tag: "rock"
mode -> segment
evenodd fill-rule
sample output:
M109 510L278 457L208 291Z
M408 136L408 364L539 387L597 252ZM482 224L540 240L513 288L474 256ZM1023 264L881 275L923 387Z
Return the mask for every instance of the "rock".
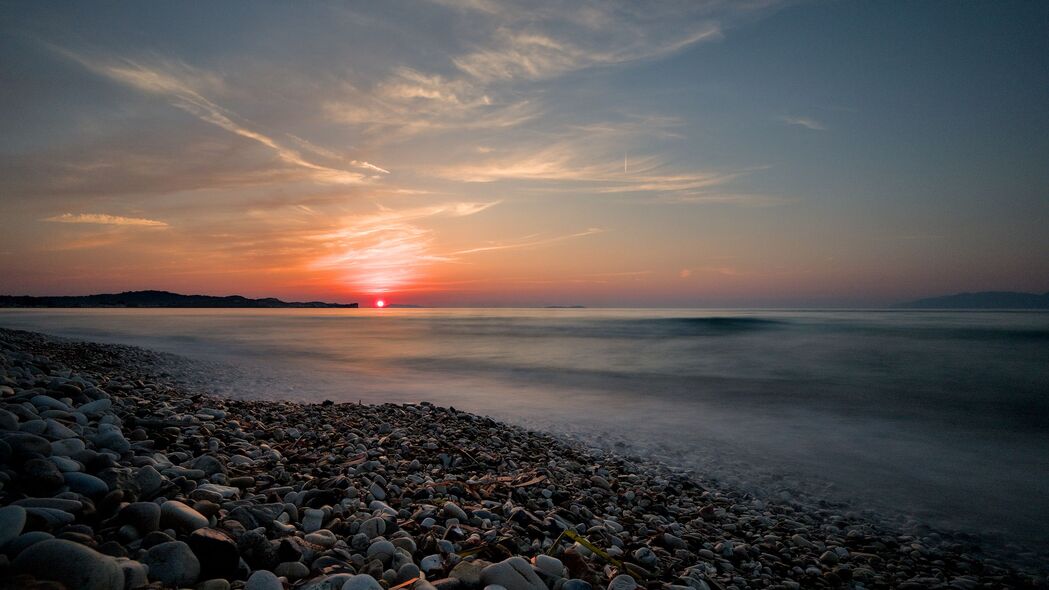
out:
M39 579L60 582L70 589L85 590L111 590L124 588L124 575L116 560L78 543L61 539L51 539L34 544L22 551L14 561L13 568L17 572L30 574Z
M112 405L111 400L106 398L89 402L78 407L77 410L90 418L97 418L110 409Z
M481 578L483 569L490 564L486 562L468 561L461 561L452 568L448 575L452 578L459 579L466 588L476 588L481 586Z
M137 561L125 559L117 559L118 564L121 569L124 579L124 589L140 589L148 584L148 568L143 564Z
M18 432L5 435L3 439L11 448L12 457L16 463L21 464L27 459L34 457L41 456L46 457L52 455L51 443L45 438L32 434Z
M46 540L56 538L52 534L42 531L30 531L22 534L10 541L5 545L1 545L5 554L13 558L30 546Z
M181 502L173 500L169 500L161 505L161 526L173 528L177 530L187 531L192 531L209 526L208 519L192 508Z
M82 451L86 448L82 439L78 438L72 438L68 439L55 441L51 443L52 454L67 457L72 456Z
M396 553L396 547L389 541L380 538L369 545L367 552L367 556L368 560L377 559L385 563L391 560Z
M27 460L23 466L21 482L26 489L35 495L43 495L61 486L65 483L63 475L55 464L48 459L37 457Z
M638 586L635 579L631 575L621 574L612 579L608 586L608 590L635 590Z
M117 426L109 424L104 424L100 426L100 431L93 439L94 444L99 448L112 450L120 454L127 453L130 449L130 442L126 440L123 434ZM103 429L101 428L109 425L110 428Z
M314 532L322 528L325 516L323 510L309 508L304 511L304 516L302 520L302 530L307 533Z
M386 522L383 518L373 517L363 522L360 528L360 532L366 535L369 541L383 535L386 529Z
M468 519L468 517L464 510L454 503L452 502L446 502L442 508L443 512L447 518L454 518L458 519L460 523L465 523Z
M139 533L145 534L159 529L161 516L161 506L152 502L134 502L124 507L121 511L120 515L121 521L134 526Z
M285 577L291 580L297 580L308 576L310 572L309 568L303 563L295 561L291 561L281 563L273 570L276 575L280 577Z
M565 570L564 566L560 560L549 555L541 554L534 558L535 567L546 574L556 578L560 578L565 576Z
M341 590L383 590L383 588L375 579L370 576L362 574L354 575L347 579L343 585Z
M539 578L533 570L531 565L523 557L515 556L490 565L484 568L481 573L481 583L485 585L499 585L504 587L508 590L547 590L546 586ZM614 589L618 590L631 590L629 589Z
M0 548L20 535L26 523L27 515L25 509L20 506L5 506L0 509Z
M14 414L6 410L0 409L0 430L7 431L14 431L18 430L18 417Z
M423 572L429 574L432 572L442 569L444 565L442 556L438 554L432 554L425 557L420 560L420 567Z
M78 472L67 472L63 474L66 484L71 490L88 497L96 499L106 495L110 490L108 485L101 479L90 474Z
M232 578L236 576L239 567L240 557L235 541L226 533L215 529L201 528L190 533L188 544L200 563L200 574L203 579L218 578Z
M135 474L134 479L140 490L143 497L148 498L154 497L161 489L165 482L165 478L152 465L146 465L138 470Z
M283 590L283 584L274 573L266 570L257 570L247 580L244 590Z
M150 580L158 581L170 586L182 586L192 584L198 579L201 569L200 562L187 544L181 541L173 541L156 545L149 549L143 561L147 567Z
M819 558L821 562L827 565L836 565L839 561L839 556L835 552L831 551L827 551L821 554Z
M189 465L193 469L197 469L201 470L209 477L218 473L226 474L227 472L225 465L215 457L210 455L202 455L192 460Z
M372 482L369 488L369 492L376 500L381 501L385 500L386 496L385 490L376 482Z
M195 586L194 590L230 590L231 587L230 582L225 579L219 578L204 581L199 583Z

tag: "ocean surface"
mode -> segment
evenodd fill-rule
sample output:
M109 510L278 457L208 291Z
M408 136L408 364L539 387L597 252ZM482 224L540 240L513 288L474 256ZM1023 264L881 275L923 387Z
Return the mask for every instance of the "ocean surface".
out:
M83 310L0 310L0 326L89 340L137 345L207 361L184 377L209 384L218 393L242 397L377 402L428 401L622 448L643 458L653 457L765 496L785 498L802 493L885 515L888 520L979 532L1044 550L1049 544L1049 312L603 310L599 309L171 310L87 309Z

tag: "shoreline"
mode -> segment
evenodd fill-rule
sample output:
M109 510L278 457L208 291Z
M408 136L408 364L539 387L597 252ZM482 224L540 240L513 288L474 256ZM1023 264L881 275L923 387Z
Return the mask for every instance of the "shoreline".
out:
M1044 573L1026 574L991 558L977 558L978 547L933 531L922 537L895 533L833 506L801 508L707 485L659 463L641 464L634 458L433 404L312 404L213 397L181 388L159 369L161 354L129 346L84 343L0 328L0 403L4 408L5 474L0 500L0 545L2 578L16 584L29 581L12 575L58 576L53 560L77 558L92 565L84 587L112 588L118 572L128 589L143 581L212 588L302 588L346 588L356 590L402 587L412 590L477 590L491 584L511 590L563 590L661 588L668 584L696 589L836 587L965 588L1045 587ZM26 521L12 534L14 523L20 513ZM569 527L582 541L560 533Z

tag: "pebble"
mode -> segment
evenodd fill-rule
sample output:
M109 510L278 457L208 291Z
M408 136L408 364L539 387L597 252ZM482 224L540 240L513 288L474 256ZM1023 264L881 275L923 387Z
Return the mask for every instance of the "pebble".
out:
M161 513L160 520L161 526L170 527L187 532L206 527L209 525L208 519L192 508L179 501L174 500L170 500L160 505Z
M14 570L21 573L28 573L39 579L60 582L70 589L85 590L112 590L124 587L124 576L116 560L78 543L61 539L50 539L31 545L20 553L12 564Z
M152 547L147 552L143 562L148 568L149 579L170 586L184 586L194 583L199 577L201 570L200 562L187 544L181 541L172 541L159 544Z
M155 370L162 361L142 349L82 344L0 329L0 572L20 575L19 584L63 576L67 587L186 586L206 590L283 590L284 583L298 590L379 590L419 578L404 590L638 590L640 585L668 590L741 590L836 587L950 589L1028 587L1038 578L1002 561L983 561L972 539L913 527L906 532L887 529L856 514L799 499L790 480L760 499L652 461L641 461L433 404L311 404L212 397ZM648 570L644 577L627 575L579 542L557 536L566 525L631 568ZM1002 545L1005 561L1019 561L1019 549ZM70 358L80 367L76 372L62 366ZM87 563L87 575L67 564ZM59 356L54 362L28 349Z
M481 583L485 585L497 585L502 586L508 590L547 590L546 586L533 571L531 564L519 555L490 565L484 568L481 573Z
M248 578L245 586L245 590L284 590L283 584L280 580L273 572L265 570L257 570Z
M20 535L26 523L27 515L25 509L20 506L5 506L0 509L0 548Z

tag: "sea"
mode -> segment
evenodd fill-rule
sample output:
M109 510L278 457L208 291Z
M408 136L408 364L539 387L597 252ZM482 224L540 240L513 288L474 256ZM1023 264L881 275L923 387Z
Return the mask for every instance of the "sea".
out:
M52 309L44 310L0 310L0 326L85 340L136 345L187 357L195 362L175 365L183 378L223 395L248 398L377 403L430 401L617 450L640 462L657 461L692 472L715 485L741 488L774 501L816 501L848 511L878 515L889 523L971 533L1005 546L1049 550L1049 312L833 310L829 311L653 309L219 309Z

